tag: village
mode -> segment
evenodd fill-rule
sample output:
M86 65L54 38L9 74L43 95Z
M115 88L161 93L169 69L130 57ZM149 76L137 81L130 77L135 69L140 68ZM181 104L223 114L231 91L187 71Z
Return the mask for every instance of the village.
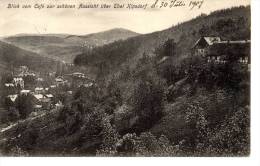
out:
M5 81L2 86L4 86L4 90L3 94L5 107L9 111L20 107L16 105L20 102L26 103L25 101L21 101L21 98L30 100L32 106L29 117L31 116L35 116L44 112L49 111L53 109L58 109L63 107L65 101L67 101L71 99L76 89L82 86L86 88L91 88L94 84L94 80L89 78L84 74L80 72L64 73L59 72L65 67L64 63L59 63L57 66L57 72L41 73L30 70L30 68L26 66L20 66L18 70L13 72ZM65 66L74 67L70 64Z

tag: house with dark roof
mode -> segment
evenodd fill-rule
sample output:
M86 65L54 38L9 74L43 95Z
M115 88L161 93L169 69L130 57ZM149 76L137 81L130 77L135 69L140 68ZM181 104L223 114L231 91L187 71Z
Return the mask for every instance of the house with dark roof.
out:
M209 62L224 63L234 61L244 64L250 64L250 49L251 41L249 40L227 41L229 40L224 41L219 37L201 37L194 45L192 48L192 54L195 56L201 56L207 58L208 63Z
M37 107L36 111L37 110L42 110L40 109L48 110L50 109L53 101L54 96L51 94L45 94L47 95L41 94L33 94L34 97L33 102L35 107Z
M14 104L17 98L18 98L18 94L14 94L12 95L8 95L7 98L11 100L9 101L12 101Z
M209 47L213 45L215 43L221 42L221 38L219 37L200 37L202 38L198 39L192 48L193 54L194 55L206 56L208 52L207 52Z

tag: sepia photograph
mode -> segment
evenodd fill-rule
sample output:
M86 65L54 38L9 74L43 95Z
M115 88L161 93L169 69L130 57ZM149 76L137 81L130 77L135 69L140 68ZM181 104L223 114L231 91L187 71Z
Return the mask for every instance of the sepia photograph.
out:
M0 0L0 156L5 157L249 157L251 152L251 99L250 94L251 80L251 0L84 0Z

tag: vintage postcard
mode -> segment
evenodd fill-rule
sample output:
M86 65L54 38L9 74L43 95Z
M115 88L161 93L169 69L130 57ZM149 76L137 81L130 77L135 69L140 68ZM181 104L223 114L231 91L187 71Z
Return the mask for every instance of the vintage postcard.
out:
M0 156L30 156L103 157L247 157L251 154L250 141L250 111L251 35L251 0L0 0L0 148Z

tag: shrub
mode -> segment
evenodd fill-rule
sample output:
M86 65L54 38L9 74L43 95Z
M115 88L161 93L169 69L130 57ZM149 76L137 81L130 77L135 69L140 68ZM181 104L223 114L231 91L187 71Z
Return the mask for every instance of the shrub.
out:
M138 83L136 89L134 89L134 92L132 98L131 104L135 113L138 117L138 121L136 125L135 130L139 132L149 128L157 121L161 118L164 107L164 103L166 99L164 87L165 87L164 83L158 76L154 74L148 75L144 75Z

